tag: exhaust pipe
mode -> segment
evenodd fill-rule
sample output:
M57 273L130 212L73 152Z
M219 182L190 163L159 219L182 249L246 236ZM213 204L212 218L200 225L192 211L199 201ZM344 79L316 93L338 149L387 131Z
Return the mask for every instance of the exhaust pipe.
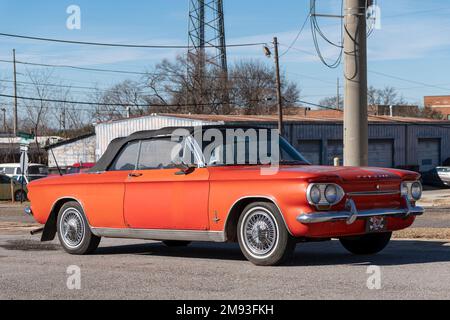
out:
M35 235L42 233L44 231L44 227L43 227L30 231L30 234L34 236Z

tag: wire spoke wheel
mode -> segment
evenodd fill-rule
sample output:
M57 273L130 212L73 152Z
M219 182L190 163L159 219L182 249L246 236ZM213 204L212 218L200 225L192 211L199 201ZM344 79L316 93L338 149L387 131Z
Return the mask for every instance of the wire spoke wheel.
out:
M243 225L243 238L246 246L251 253L257 256L265 256L271 253L276 246L278 238L278 227L272 215L264 208L255 208L248 213Z
M85 224L82 216L80 212L74 208L70 208L63 212L60 222L60 232L63 240L66 245L70 248L76 248L81 245L85 234Z

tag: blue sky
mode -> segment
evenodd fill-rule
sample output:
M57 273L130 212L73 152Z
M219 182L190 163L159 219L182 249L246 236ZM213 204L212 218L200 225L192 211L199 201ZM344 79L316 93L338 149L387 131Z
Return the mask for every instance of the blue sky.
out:
M162 44L187 45L187 22L188 0L143 0L139 1L109 0L43 0L39 1L11 0L0 0L0 32L65 39L121 43ZM369 40L369 84L380 88L387 85L396 87L409 102L421 104L425 95L450 94L450 18L450 4L448 0L378 0L381 10L381 29L375 31ZM0 59L11 60L11 49L16 47L18 60L42 63L66 64L89 67L123 69L139 71L149 69L163 58L172 58L184 51L176 50L121 49L53 44L0 37ZM283 0L279 1L255 0L225 0L227 43L256 42L270 42L273 36L278 36L282 45L281 52L292 42L309 11L309 0ZM337 78L342 78L342 66L332 71L319 62L315 54L309 25L302 34L292 50L282 58L282 67L289 79L298 83L301 88L304 100L315 102L326 96L335 95ZM70 85L94 85L106 87L131 76L87 72L58 69L53 72L54 81ZM229 59L231 63L240 59L260 59L266 63L272 63L263 55L261 47L229 49ZM67 7L73 3L81 7L81 30L70 30L66 29ZM335 41L339 41L339 25L336 19L322 19L320 23L327 35ZM340 0L318 0L320 12L338 13ZM0 79L9 80L12 76L11 64L0 63ZM323 53L332 59L338 52L328 45L322 44ZM10 95L12 87L5 83L1 91ZM19 66L19 73L25 74L25 66ZM24 75L19 75L19 80L26 80ZM382 76L376 73L383 73L390 76Z

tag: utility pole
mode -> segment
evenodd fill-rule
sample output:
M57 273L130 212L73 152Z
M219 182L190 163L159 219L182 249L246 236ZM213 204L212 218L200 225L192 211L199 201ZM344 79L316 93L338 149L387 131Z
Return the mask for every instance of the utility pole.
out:
M6 117L6 108L3 108L1 109L3 113L3 129L4 133L7 133Z
M344 65L345 90L344 123L344 156L345 166L368 166L368 122L367 99L367 33L366 26L366 0L345 0L344 11Z
M283 105L282 101L281 82L280 69L279 60L279 56L278 41L277 37L274 37L273 43L274 47L274 56L275 60L276 76L277 97L278 115L278 123L279 133L282 137L284 135L283 120Z
M14 107L13 118L14 116L13 125L13 132L14 136L17 136L18 130L18 113L17 84L17 78L16 59L16 52L14 48L13 51L13 56L14 76Z
M63 107L61 112L60 119L60 130L63 131L63 135L65 135L66 127L66 111L65 107Z
M340 80L338 76L337 81L337 100L336 105L338 110L342 109L341 108L340 103Z

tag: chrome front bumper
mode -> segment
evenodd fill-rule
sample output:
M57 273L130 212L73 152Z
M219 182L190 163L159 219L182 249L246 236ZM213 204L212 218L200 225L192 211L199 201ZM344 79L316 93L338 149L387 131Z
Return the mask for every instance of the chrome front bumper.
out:
M384 208L358 211L356 207L355 203L352 199L348 199L346 205L346 211L323 212L305 213L301 214L297 217L297 221L303 224L311 224L327 222L342 221L346 221L349 226L359 219L374 217L392 217L407 218L411 216L419 216L424 214L424 210L422 207L412 206L410 200L405 198L406 208L398 209L389 209L391 208L383 209Z

